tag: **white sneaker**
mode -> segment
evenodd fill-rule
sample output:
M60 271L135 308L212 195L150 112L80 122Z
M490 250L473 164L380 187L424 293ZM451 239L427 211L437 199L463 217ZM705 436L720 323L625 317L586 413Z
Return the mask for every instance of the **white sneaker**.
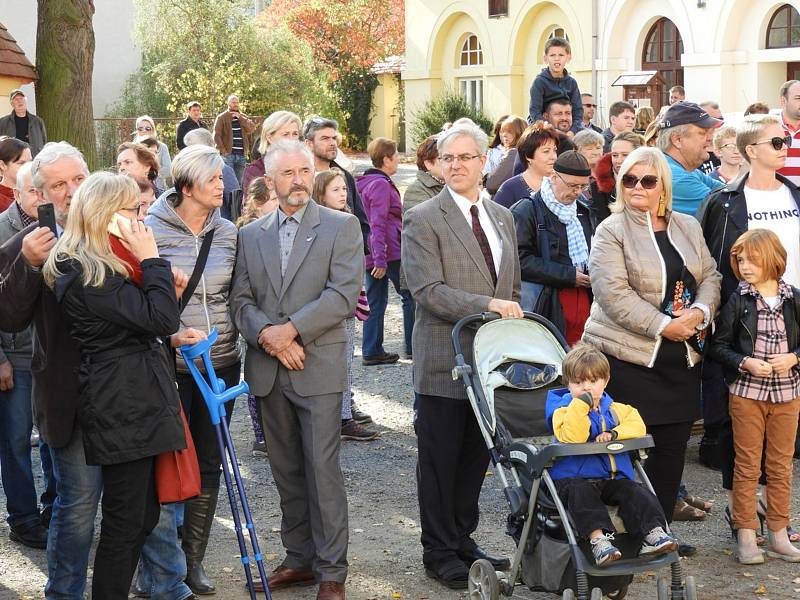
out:
M663 554L676 550L678 546L677 541L666 533L662 527L656 527L649 532L645 537L641 548L639 554L646 556L651 556Z
M591 547L597 566L601 566L617 560L621 558L621 552L611 542L614 538L613 534L608 533L590 540Z

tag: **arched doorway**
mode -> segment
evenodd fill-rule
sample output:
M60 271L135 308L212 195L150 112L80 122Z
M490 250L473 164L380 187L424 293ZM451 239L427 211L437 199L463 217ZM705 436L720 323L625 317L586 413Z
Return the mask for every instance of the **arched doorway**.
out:
M683 85L683 68L681 64L681 56L683 52L683 43L679 30L671 20L663 17L653 24L645 39L642 58L642 71L655 70L664 82L662 97L657 99L653 99L653 107L657 111L668 102L669 89L675 85Z
M769 49L780 48L793 48L800 47L800 14L792 5L785 4L775 10L768 24L765 47ZM787 67L787 80L796 80L800 75L800 62L788 62Z

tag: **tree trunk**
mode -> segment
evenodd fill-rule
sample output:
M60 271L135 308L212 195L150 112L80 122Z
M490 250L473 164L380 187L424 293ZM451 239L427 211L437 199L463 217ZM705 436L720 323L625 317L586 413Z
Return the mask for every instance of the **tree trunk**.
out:
M36 60L39 78L36 84L36 102L38 115L45 121L49 141L65 140L82 151L90 167L95 169L97 160L92 101L92 80L95 43L92 21L94 10L93 0L38 0L38 18Z

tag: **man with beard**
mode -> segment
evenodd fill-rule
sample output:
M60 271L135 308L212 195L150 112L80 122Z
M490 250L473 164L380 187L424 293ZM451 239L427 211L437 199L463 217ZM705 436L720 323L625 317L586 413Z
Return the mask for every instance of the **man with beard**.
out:
M264 159L265 177L278 196L279 209L242 229L230 300L233 321L248 343L244 374L263 414L267 449L282 508L281 538L287 553L284 560L269 577L270 590L319 582L317 600L344 600L348 541L347 500L339 461L342 393L346 384L346 334L343 321L354 312L364 276L364 258L358 220L345 212L334 211L309 201L314 177L314 157L300 142L284 140L271 146Z
M543 114L545 120L551 124L561 133L572 137L574 134L570 132L573 123L572 116L572 108L569 99L565 97L555 99L548 103Z
M590 92L581 94L584 111L583 116L583 127L590 129L598 133L602 133L604 131L592 122L593 117L594 118L597 106L594 97Z
M339 142L338 133L338 121L321 117L312 117L305 124L303 130L303 136L306 146L313 153L315 170L318 172L332 168L336 168L343 172L347 187L347 205L352 213L359 219L362 234L365 254L369 254L368 245L368 240L370 233L370 226L353 175L335 161L337 154Z

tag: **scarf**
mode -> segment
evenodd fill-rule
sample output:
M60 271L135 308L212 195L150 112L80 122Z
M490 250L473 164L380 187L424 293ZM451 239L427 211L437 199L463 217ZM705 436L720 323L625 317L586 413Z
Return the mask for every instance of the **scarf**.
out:
M545 205L566 227L569 254L574 266L585 270L588 260L588 248L583 228L577 215L577 200L568 205L563 204L555 198L549 177L544 177L539 193Z
M109 234L109 239L112 251L125 265L130 278L137 286L141 287L142 283L142 271L140 262L124 245L120 239L113 235Z

